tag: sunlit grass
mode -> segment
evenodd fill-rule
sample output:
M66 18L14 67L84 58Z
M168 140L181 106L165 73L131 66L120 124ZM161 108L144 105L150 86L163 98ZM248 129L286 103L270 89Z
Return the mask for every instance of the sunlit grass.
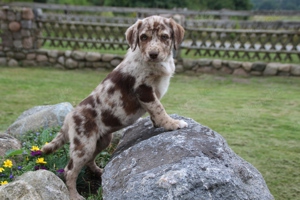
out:
M263 175L271 192L277 200L296 200L300 194L299 184L300 180L300 161L299 157L300 149L300 78L294 77L263 77L241 78L230 76L219 76L207 75L197 76L175 75L172 81L168 92L162 100L164 106L169 114L176 113L183 116L191 118L198 122L211 128L221 134L227 141L232 149L240 156L255 166ZM1 98L0 111L0 130L4 131L23 111L37 105L54 104L66 101L76 105L84 98L101 82L108 72L104 72L88 70L79 70L67 71L48 68L13 68L1 67L0 72L0 94Z

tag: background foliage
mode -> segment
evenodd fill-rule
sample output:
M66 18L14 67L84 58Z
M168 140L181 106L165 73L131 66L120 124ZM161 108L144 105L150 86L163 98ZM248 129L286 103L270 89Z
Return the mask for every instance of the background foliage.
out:
M300 10L299 0L167 0L163 1L159 0L146 1L142 0L3 0L3 2L11 2L15 1L20 2L28 2L51 3L63 4L76 5L87 5L108 6L131 7L163 8L169 9L176 8L187 8L193 10L218 10L222 9L241 10L252 10L250 9L259 10Z

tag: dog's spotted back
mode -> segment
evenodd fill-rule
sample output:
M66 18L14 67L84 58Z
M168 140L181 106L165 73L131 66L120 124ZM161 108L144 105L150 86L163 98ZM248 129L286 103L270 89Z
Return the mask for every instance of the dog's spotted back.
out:
M138 21L127 30L125 34L130 47L124 59L96 88L89 96L85 99L71 112L66 117L64 123L60 131L53 140L42 148L43 153L50 153L62 146L66 142L70 141L70 160L65 169L66 184L70 192L70 199L74 200L85 199L77 193L76 182L78 174L83 166L87 166L100 177L103 171L96 164L94 160L98 153L107 147L111 140L113 132L132 124L146 112L148 112L155 127L163 127L167 130L173 130L188 126L184 121L172 119L166 112L159 99L165 94L169 85L169 81L175 70L172 54L172 48L177 48L184 36L184 29L173 20L157 16L153 16Z

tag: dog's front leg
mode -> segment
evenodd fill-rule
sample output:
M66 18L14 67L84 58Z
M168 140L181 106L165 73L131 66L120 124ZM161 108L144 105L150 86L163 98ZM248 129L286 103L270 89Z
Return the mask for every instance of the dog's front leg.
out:
M140 103L145 110L149 113L154 126L157 127L162 127L167 130L175 130L181 128L187 127L188 125L187 123L182 120L176 120L170 117L166 112L162 104L153 91L152 87L146 85L142 85L140 86L139 86L136 92Z

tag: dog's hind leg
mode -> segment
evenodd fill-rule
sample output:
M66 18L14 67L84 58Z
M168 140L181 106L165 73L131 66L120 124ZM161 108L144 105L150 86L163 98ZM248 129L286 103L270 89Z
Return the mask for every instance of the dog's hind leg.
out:
M81 200L86 199L80 195L77 191L76 186L76 181L81 170L93 157L94 153L96 149L96 134L92 134L94 135L90 137L82 137L81 135L80 140L75 135L70 144L70 160L68 164L65 168L65 174L66 184L69 190L70 194L70 199L73 200Z
M112 139L112 133L111 133L104 136L102 136L98 139L97 143L96 148L93 155L91 160L87 164L87 165L93 173L94 172L99 178L102 174L102 169L96 165L95 160L96 156L103 150L108 147Z

